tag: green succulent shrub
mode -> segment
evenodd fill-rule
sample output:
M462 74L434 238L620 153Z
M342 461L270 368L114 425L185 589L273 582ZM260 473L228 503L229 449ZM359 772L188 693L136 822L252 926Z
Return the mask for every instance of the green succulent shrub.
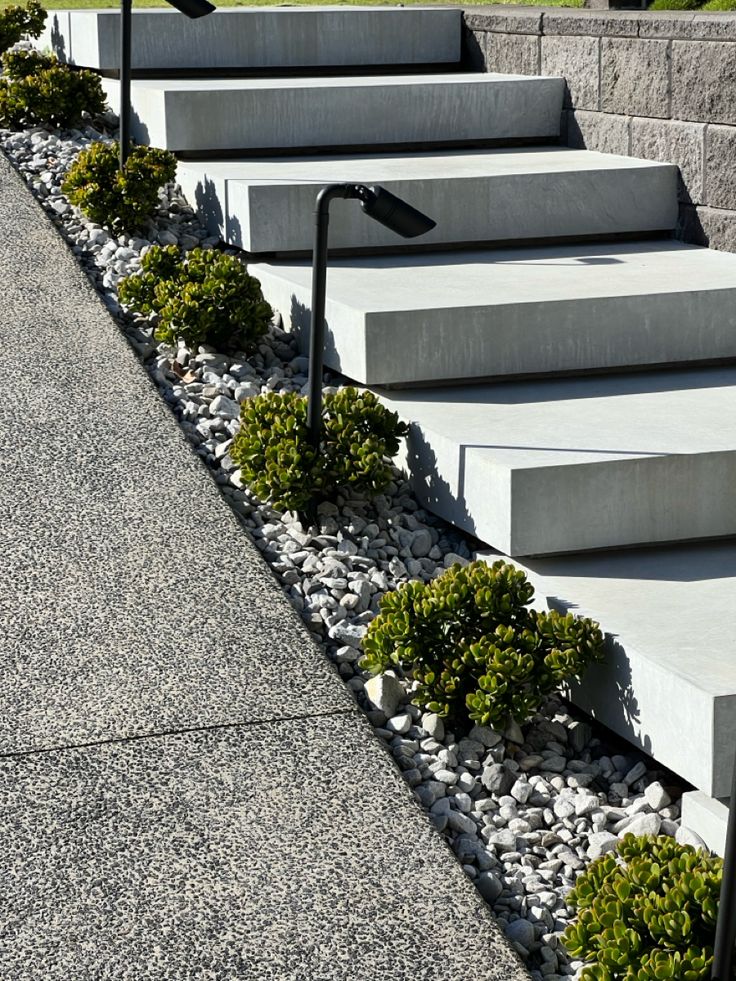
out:
M28 0L26 6L14 5L8 7L0 13L0 54L17 44L24 37L38 38L44 27L47 15L38 0Z
M400 665L418 684L413 696L414 703L462 724L468 719L479 724L499 727L514 721L521 724L540 708L545 698L565 681L579 676L590 662L601 659L604 641L598 625L593 620L528 608L533 596L533 588L522 571L500 559L491 566L479 560L464 567L457 564L429 583L410 581L382 597L379 614L371 623L363 642L362 666L374 675Z
M98 75L86 69L74 70L53 62L50 67L41 68L29 74L0 78L0 124L13 129L44 125L60 128L70 127L79 123L84 112L94 115L103 112L107 106ZM10 62L13 71L20 72L30 68L33 60L19 58L14 55Z
M122 279L118 287L120 299L128 306L146 314L156 313L159 317L155 333L156 339L173 344L179 337L192 347L208 342L221 350L241 350L260 338L266 331L273 315L270 305L263 298L259 281L249 274L244 264L235 257L218 251L194 248L183 257L175 246L152 246L142 259L141 272Z
M574 889L568 894L567 902L578 910L578 919L567 927L563 940L570 956L589 962L582 974L584 981L647 981L654 978L670 981L695 981L710 978L713 955L712 945L714 937L722 874L722 861L690 846L680 845L671 838L627 835L612 852L593 862L577 880Z
M698 9L702 6L703 0L654 0L648 9L653 10L694 10Z
M80 152L69 169L61 188L71 203L79 207L88 218L115 231L134 231L152 216L158 204L158 192L161 187L174 179L176 172L176 158L168 151L146 146L136 146L132 148L122 173L119 169L119 143L94 142Z
M296 393L266 393L244 401L241 407L241 425L230 452L244 479L261 499L269 500L278 508L301 511L313 501L333 498L340 489L371 495L381 492L393 477L389 459L398 452L400 438L407 434L408 428L369 391L345 388L324 396L322 415L322 437L319 452L309 444L307 428L307 398Z
M33 50L18 49L5 52L2 56L2 62L3 72L6 77L13 79L21 79L59 65L58 59L53 55L49 55Z

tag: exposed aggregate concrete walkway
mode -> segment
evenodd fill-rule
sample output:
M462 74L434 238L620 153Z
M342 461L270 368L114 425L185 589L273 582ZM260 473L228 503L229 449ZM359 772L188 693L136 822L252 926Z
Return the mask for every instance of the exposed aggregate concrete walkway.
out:
M522 981L527 975L454 858L428 823L385 752L230 511L73 257L15 172L0 154L0 361L4 383L0 414L0 820L0 978L10 981L177 981L181 979L303 979L307 981Z

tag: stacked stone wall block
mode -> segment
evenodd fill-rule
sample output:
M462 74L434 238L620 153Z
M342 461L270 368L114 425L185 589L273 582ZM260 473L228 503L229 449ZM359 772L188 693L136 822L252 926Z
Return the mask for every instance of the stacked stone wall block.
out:
M677 234L684 240L736 252L736 13L655 12L503 7L470 9L465 13L469 40L486 70L512 73L558 75L566 78L567 90L561 128L562 142L568 146L674 163L680 168L680 218Z

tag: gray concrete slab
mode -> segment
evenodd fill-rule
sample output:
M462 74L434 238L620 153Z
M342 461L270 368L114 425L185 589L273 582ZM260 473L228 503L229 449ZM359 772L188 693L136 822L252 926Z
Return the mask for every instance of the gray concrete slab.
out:
M550 558L512 560L527 573L536 590L535 604L597 618L609 637L606 662L589 668L581 684L572 688L572 698L577 705L698 788L707 797L730 796L736 741L736 608L733 599L736 588L736 540ZM499 557L490 552L489 562Z
M333 258L328 269L326 315L328 329L326 358L328 365L365 384L400 384L609 369L736 358L736 255L665 240L608 245L588 244L355 258ZM311 265L307 261L262 261L252 266L269 300L301 335L307 351L311 298Z
M192 20L171 9L133 11L132 64L133 70L178 71L182 70L308 68L336 66L403 65L459 62L461 54L462 11L460 7L359 7L317 6L300 8L253 7L242 9L219 9L206 18ZM51 10L38 46L50 48L65 62L101 70L119 69L119 10Z
M362 717L338 717L260 724L33 755L0 762L3 909L0 976L15 981L188 981L192 978L295 981L386 981L524 981L528 976L450 851L430 825Z
M398 391L378 390L386 404L412 425L401 463L410 473L415 493L427 507L501 551L514 555L538 555L736 535L736 497L723 491L736 481L736 367L671 372L639 373L511 383L502 385L471 385Z
M242 151L295 149L306 153L310 148L408 144L559 136L564 79L492 74L454 73L442 74L317 78L133 80L131 94L133 111L132 134L137 141L180 152ZM107 79L102 84L112 108L118 111L119 82Z
M673 230L677 220L677 168L671 165L560 147L539 148L451 151L416 154L371 154L178 163L178 179L187 198L199 211L211 231L237 247L256 253L312 250L314 197L320 185L336 182L380 184L436 220L436 227L412 244L424 246L447 244ZM391 247L404 244L394 233L366 217L355 202L337 200L331 206L330 245L333 249Z
M705 794L701 791L696 790L683 793L681 804L682 810L682 823L685 828L695 831L710 849L720 855L724 855L726 842L729 813L728 800L719 800Z
M321 651L315 645L195 454L69 251L4 157L0 157L0 350L5 392L0 410L0 659L0 754L200 726L349 710L353 703Z

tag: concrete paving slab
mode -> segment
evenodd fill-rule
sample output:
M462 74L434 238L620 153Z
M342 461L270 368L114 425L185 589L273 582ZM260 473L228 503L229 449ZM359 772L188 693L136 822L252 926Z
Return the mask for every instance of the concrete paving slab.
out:
M605 663L589 668L582 683L572 688L573 702L619 734L634 743L710 797L729 797L736 745L736 607L733 601L736 584L736 540L605 552L591 555L512 560L529 575L536 591L535 603L596 618L608 635L608 656ZM499 556L488 554L489 562Z
M0 763L4 927L0 953L0 976L17 981L187 981L192 978L336 981L358 978L368 981L522 981L529 978L450 851L432 828L361 717L337 717L245 726L28 756Z
M453 63L461 59L462 8L458 7L362 7L317 6L298 8L253 7L244 9L219 9L206 18L192 20L171 9L133 11L132 69L162 72L188 70L304 68ZM119 10L50 10L45 30L37 44L50 49L66 62L108 72L119 68Z
M559 245L490 250L331 259L327 280L327 364L363 384L405 384L623 368L736 358L736 255L665 240L632 243ZM252 266L269 300L301 336L307 351L311 298L311 266L309 260L260 262Z
M677 169L671 165L560 147L451 151L416 154L366 154L226 161L180 162L177 177L188 200L195 205L211 231L237 247L253 253L310 251L312 247L314 202L318 187L335 182L380 184L436 220L436 228L411 244L426 246L446 244L650 232L674 229L677 219ZM367 219L355 202L337 200L330 209L330 245L332 249L396 247L406 243L379 223Z
M11 753L199 726L351 710L353 700L307 632L169 412L68 249L4 157L0 156L0 354L5 382L0 429L0 665L0 753Z
M542 139L559 136L564 79L492 74L455 73L326 78L174 79L134 80L132 84L133 136L137 141L188 154L215 151L272 151L296 149L305 154L312 148L460 142L520 138ZM103 78L103 87L115 112L119 102L119 82Z
M378 390L384 402L412 425L401 462L409 471L416 494L425 506L509 555L533 555L736 535L736 496L723 492L736 482L736 367L676 372L639 373L530 382L396 391Z

